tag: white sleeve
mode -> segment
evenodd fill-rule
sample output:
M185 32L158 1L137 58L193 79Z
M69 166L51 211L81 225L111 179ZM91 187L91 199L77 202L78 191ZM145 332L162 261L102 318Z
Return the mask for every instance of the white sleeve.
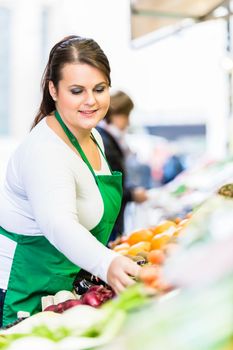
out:
M22 168L22 181L36 221L41 231L50 242L71 261L75 264L95 275L107 282L107 273L109 266L112 261L118 254L106 247L101 243L84 227L79 222L77 211L75 178L68 160L61 154L46 149L29 153L25 162Z

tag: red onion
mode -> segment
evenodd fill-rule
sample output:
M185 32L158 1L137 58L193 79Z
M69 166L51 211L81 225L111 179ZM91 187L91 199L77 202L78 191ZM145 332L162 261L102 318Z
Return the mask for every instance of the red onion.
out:
M115 294L114 294L113 290L110 289L105 287L102 285L93 285L95 286L91 286L88 291L84 294L82 295L81 299L83 303L91 306L96 307L100 306L100 305L108 300L113 298Z
M57 313L61 313L70 308L75 306L83 304L84 303L80 300L75 300L71 299L64 302L60 303L56 305L51 305L47 307L44 311L52 311Z

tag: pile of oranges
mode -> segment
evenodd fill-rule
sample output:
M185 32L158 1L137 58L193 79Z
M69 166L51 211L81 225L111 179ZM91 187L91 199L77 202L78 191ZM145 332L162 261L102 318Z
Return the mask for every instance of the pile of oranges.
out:
M158 225L154 227L146 229L141 229L131 233L129 236L123 236L118 244L113 247L113 250L118 252L124 255L128 255L133 256L140 255L140 253L148 253L148 257L149 261L153 263L154 256L158 254L151 253L155 250L156 251L158 250L163 251L167 245L176 241L176 237L180 235L182 231L187 224L190 219L186 218L176 223L175 221L167 220L163 221Z
M138 261L139 256L140 257L145 259L145 263L139 277L140 280L156 289L166 287L163 282L160 275L161 266L164 262L167 255L177 247L177 237L184 233L184 229L187 225L192 214L188 214L184 219L177 218L174 220L166 220L154 227L142 229L133 232L128 236L124 236L111 248L115 251L132 258L133 260Z

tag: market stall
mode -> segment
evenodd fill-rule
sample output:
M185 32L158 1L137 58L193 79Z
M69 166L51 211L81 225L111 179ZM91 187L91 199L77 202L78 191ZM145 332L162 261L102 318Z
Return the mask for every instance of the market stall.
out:
M200 206L183 218L177 218L173 221L167 220L155 226L136 231L112 243L112 249L130 257L142 266L141 274L135 284L116 297L106 285L101 285L101 281L88 281L82 295L63 291L42 300L45 311L30 317L4 330L1 330L0 349L14 350L25 349L60 349L103 349L107 350L120 349L135 350L143 348L148 350L157 348L162 349L183 350L181 349L230 350L233 346L233 315L232 311L233 289L232 279L233 267L232 249L233 241L233 225L232 220L233 198L232 183L222 187Z

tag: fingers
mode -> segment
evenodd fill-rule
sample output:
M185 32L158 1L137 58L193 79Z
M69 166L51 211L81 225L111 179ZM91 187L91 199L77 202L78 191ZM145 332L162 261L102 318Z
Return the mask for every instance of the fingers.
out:
M135 283L135 281L127 274L125 273L120 276L120 280L121 284L125 287L129 286Z
M119 279L115 281L114 286L112 286L115 292L118 294L124 291L126 287L127 287L134 284L136 282L126 274L123 274Z
M112 286L112 287L116 293L117 294L118 294L124 291L125 290L125 286L123 285L118 281L116 281L115 286Z
M132 261L132 264L127 265L127 269L126 270L127 274L133 277L137 278L139 275L142 268L139 265Z
M113 260L109 267L108 276L108 282L117 294L118 293L122 292L125 288L135 283L132 277L136 277L138 276L141 269L141 267L131 260L127 258L122 256L119 256Z

